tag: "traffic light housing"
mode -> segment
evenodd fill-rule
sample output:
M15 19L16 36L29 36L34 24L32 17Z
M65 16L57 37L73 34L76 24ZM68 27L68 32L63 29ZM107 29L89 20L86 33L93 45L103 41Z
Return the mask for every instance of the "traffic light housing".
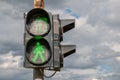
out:
M25 56L24 67L29 68L42 68L49 67L49 68L53 67L53 32L52 23L53 25L52 20L52 14L42 9L37 8L35 9L30 10L26 15L25 13L25 29L24 38L25 52Z
M63 40L63 33L64 33L74 28L75 26L75 20L73 19L66 19L62 20L60 19L58 14L56 15L52 15L51 13L44 10L42 9L36 8L29 11L29 12L24 15L25 21L24 41L25 49L24 67L29 68L46 68L50 70L60 71L60 70L63 66L64 57L66 57L74 53L76 49L76 46L74 45L61 45L61 43Z
M53 15L53 23L54 23L53 27L54 33L54 66L55 70L60 70L63 66L64 62L64 58L74 53L75 53L76 49L76 45L61 45L61 43L63 40L63 33L64 33L74 28L75 26L75 20L73 19L65 19L61 20L59 17L59 14L55 14L57 15Z

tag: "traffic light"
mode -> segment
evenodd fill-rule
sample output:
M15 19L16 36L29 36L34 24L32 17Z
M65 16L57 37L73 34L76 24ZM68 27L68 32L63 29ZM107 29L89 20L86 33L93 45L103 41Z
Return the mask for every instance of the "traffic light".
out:
M24 66L27 68L46 68L50 70L60 71L60 70L63 66L64 57L66 57L71 54L75 52L76 46L74 45L61 45L61 43L63 40L63 33L64 33L74 28L75 26L75 20L73 19L66 19L62 20L60 19L58 14L56 15L52 15L51 13L44 10L42 9L36 8L29 11L29 12L25 14L25 30L24 37L25 53L25 57Z
M52 14L47 12L48 11L46 11L42 9L36 8L29 11L29 12L25 14L25 30L24 37L25 53L25 57L24 66L27 68L38 68L53 67L53 31L52 24L53 26L52 19Z

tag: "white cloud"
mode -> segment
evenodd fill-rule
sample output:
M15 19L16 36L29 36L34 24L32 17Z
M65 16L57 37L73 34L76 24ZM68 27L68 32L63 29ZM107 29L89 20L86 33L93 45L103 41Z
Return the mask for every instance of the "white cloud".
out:
M81 29L79 28L87 24L88 17L81 17L77 19L76 20L76 25L77 29Z
M8 53L4 54L0 54L0 73L1 71L0 75L0 79L3 80L26 80L26 78L29 79L27 78L31 79L32 77L32 71L30 70L28 70L22 67L21 63L23 63L23 59L22 56L15 55L15 52L13 51L9 51Z
M120 44L118 42L117 44L113 44L112 49L116 52L120 52Z
M11 51L10 52L4 55L2 55L4 54L0 55L0 62L1 60L0 67L1 69L5 69L14 68L15 69L16 68L20 68L21 65L20 64L22 61L22 56L14 56L13 53L15 52Z
M117 59L116 60L120 62L120 56L119 56L115 58Z
M92 80L99 80L94 78L93 78Z
M92 78L94 74L95 75L97 71L96 69L88 69L84 70L80 69L64 69L66 70L61 70L63 71L59 72L52 78L49 80L57 80L55 79L60 80L64 80L62 79L67 80L89 80L92 75ZM82 77L83 76L85 77Z
M120 44L115 42L110 42L112 43L107 42L104 42L100 44L106 46L107 46L111 48L111 50L115 51L116 52L120 52Z
M76 75L91 75L96 74L97 70L95 69L89 69L81 70L83 69L79 70L77 69L73 69L69 70L68 68L68 71L73 74Z

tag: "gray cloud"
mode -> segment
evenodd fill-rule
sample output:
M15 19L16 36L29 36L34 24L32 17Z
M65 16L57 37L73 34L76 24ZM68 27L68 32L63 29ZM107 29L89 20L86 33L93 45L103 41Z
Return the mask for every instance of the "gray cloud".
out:
M65 8L66 4L68 1L64 0L45 0L45 4L46 8L55 9L60 9Z
M4 70L0 69L1 72L4 72L2 73L0 73L0 79L3 80L26 80L27 79L32 80L32 71L31 70L19 69L8 69Z

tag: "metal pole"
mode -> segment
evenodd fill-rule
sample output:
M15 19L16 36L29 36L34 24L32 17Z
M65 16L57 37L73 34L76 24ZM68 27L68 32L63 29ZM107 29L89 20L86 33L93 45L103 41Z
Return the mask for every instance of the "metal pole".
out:
M35 70L34 68L33 76L33 80L44 80L44 69L40 69L36 68Z

